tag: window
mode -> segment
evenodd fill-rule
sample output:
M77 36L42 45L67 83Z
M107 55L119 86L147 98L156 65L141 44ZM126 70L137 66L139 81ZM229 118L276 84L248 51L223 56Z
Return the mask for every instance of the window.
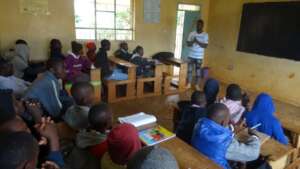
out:
M133 26L133 5L132 0L74 0L75 10L75 21L76 35L76 39L85 40L99 40L103 39L116 40L133 40L134 33Z

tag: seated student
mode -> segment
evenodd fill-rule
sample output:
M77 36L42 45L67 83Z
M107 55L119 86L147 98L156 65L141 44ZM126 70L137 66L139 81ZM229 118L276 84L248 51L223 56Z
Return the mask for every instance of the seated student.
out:
M0 164L1 168L6 169L35 169L38 159L39 149L38 144L34 137L30 134L25 132L10 132L8 133L1 133L0 136Z
M96 49L97 51L96 44L93 42L87 42L86 46L87 50L87 53L86 54L90 61L94 64L96 60Z
M0 89L11 89L13 90L15 94L20 95L20 96L24 94L28 87L31 83L29 82L27 82L15 76L14 75L14 69L12 64L7 61L3 59L0 59Z
M77 79L85 79L82 81L89 81L89 73L91 66L91 62L87 59L82 56L81 56L83 48L82 44L79 43L75 41L72 41L71 45L72 49L71 53L70 51L69 53L65 60L66 70L67 74L66 79L67 80L73 83L77 81L79 80Z
M208 109L208 117L198 121L195 127L193 134L191 143L198 151L202 153L222 167L226 169L231 169L227 161L227 160L238 161L244 162L256 160L260 153L260 141L258 137L252 134L248 139L246 144L240 142L236 140L233 136L233 132L228 128L230 119L229 109L224 104L216 103L211 105Z
M242 91L238 84L230 84L227 88L226 93L226 97L221 100L220 102L226 105L229 110L231 122L232 124L236 124L240 122L241 118L245 112L245 108L242 104Z
M204 117L206 117L206 99L204 93L203 93L199 91L195 91L192 95L191 97L191 101L192 105L185 108L182 112L182 117L177 128L176 132L176 136L183 140L187 143L190 144L191 139L193 132L194 127L198 120Z
M283 144L288 144L288 140L286 136L285 136L281 125L279 120L276 118L274 114L276 110L273 102L271 96L265 93L260 93L262 94L258 95L256 99L251 112L246 113L246 122L248 127L251 127L258 124L262 124L257 128L257 130L270 136L278 141Z
M65 71L64 62L62 59L52 58L51 57L48 61L47 66L48 71L45 72L41 77L42 78L37 79L28 90L25 95L25 99L36 99L40 102L42 106L47 112L51 117L58 118L61 116L61 111L63 107L63 106L59 98L59 93L61 89L61 86L59 82L59 79L64 79L65 75Z
M89 148L90 153L100 159L107 150L107 145L106 141L107 135L107 131L111 128L112 124L112 114L107 104L103 103L102 103L94 105L90 110L88 116L90 127L85 130L82 130L77 134L76 143L79 148Z
M94 101L94 89L92 85L90 83L86 82L78 82L74 84L73 83L71 90L71 94L76 104L70 107L69 107L65 114L64 119L67 124L72 128L75 130L85 129L89 127L88 116L90 108L92 105Z
M15 70L15 76L19 78L23 78L25 69L28 68L29 62L28 64L29 60L30 50L28 46L26 41L21 39L20 39L16 41L15 46L15 56L13 56L12 60L11 60Z
M213 79L208 79L205 84L203 90L206 96L207 107L211 105L212 104L214 104L217 98L219 91L219 82L217 80Z
M63 53L62 52L62 45L60 40L58 39L52 39L50 42L50 58L54 58L52 57L56 58L65 59L65 57Z
M145 58L143 58L144 52L144 51L143 47L139 46L137 46L133 52L133 54L130 60L132 60L130 61L138 66L136 71L137 76L151 77L154 76L154 72L153 67L155 63L153 61L149 61Z
M177 162L175 158L167 149L156 146L150 146L142 149L136 153L128 163L127 168L128 169L179 169L178 163Z
M128 79L128 75L124 73L122 73L122 70L114 68L114 69L110 67L110 65L107 52L109 51L111 47L111 42L105 39L101 41L101 47L98 52L96 58L95 67L100 68L101 68L101 75L104 80L126 80Z
M107 138L108 152L103 157L101 161L101 167L104 169L125 169L128 162L134 155L134 154L140 150L142 146L139 138L137 129L133 126L129 124L120 124L113 128L110 133L109 133Z
M128 52L128 44L124 41L120 43L119 48L116 52L115 50L115 56L126 61L130 61L132 55Z

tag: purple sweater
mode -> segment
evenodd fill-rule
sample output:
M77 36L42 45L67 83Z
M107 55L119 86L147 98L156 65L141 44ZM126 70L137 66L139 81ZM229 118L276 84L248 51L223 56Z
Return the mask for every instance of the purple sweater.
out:
M76 55L72 53L68 53L70 54L66 57L65 61L67 76L67 80L73 82L74 82L75 78L78 76L83 73L88 73L88 70L89 72L91 66L91 62L87 59L81 56L76 56Z

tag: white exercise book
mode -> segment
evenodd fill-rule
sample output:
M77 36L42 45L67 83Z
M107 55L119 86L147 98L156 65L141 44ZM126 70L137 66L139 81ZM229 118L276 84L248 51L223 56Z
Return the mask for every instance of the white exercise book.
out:
M118 119L120 123L128 123L133 125L137 128L139 128L139 127L151 124L156 123L157 120L155 116L154 116L143 112L139 113L132 115L124 117L119 117Z

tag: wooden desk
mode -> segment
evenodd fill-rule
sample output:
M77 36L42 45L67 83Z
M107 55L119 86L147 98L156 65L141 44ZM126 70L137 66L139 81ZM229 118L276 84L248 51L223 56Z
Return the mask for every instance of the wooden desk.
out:
M268 161L269 163L272 167L272 169L282 169L286 167L286 166L289 162L289 158L294 149L293 147L284 145L273 139L270 139L267 141L262 145L261 146L261 155L264 156L269 156L269 160Z
M169 59L161 60L161 62L167 65L179 67L180 68L179 75L176 77L177 76L173 76L173 72L166 72L166 75L164 81L164 93L167 94L173 94L178 92L182 92L186 90L187 74L188 67L187 63L181 60L182 59L171 58L167 58ZM178 78L178 84L173 84L172 81L173 78ZM177 86L177 90L170 90L171 86L171 84Z
M155 66L155 70L154 77L144 78L138 78L137 81L137 97L140 98L152 96L156 96L161 95L162 81L162 74L164 66L163 64L156 64ZM150 83L148 82L152 82L154 86L153 92L147 93L144 92L144 89L145 83Z
M135 98L136 90L135 91L136 79L136 65L135 65L131 63L115 57L111 57L109 58L112 63L126 67L128 70L128 80L122 81L109 80L106 82L108 89L108 102L111 103L119 101L131 99ZM125 96L121 97L117 97L117 86L121 86L119 85L126 85L126 92Z
M200 153L192 147L187 144L178 138L174 138L172 139L167 141L160 144L160 146L165 148L169 150L175 157L180 167L180 169L222 169L219 166L205 156Z

